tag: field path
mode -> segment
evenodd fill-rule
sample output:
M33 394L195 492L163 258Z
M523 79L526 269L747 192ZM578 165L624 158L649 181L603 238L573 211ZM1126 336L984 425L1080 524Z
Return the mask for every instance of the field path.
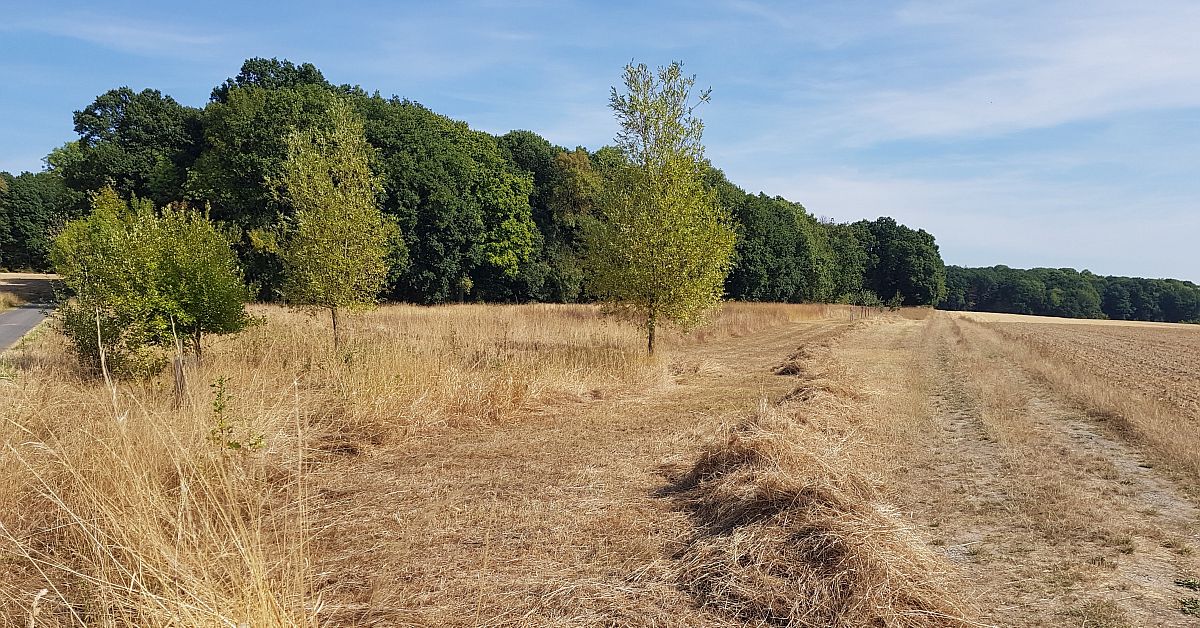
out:
M1005 357L1005 344L986 328L937 316L929 322L929 338L923 358L932 383L930 405L934 425L942 427L925 446L933 453L900 490L915 521L939 534L947 556L960 565L965 578L979 586L984 620L1002 626L1196 626L1199 620L1179 612L1179 600L1189 594L1174 581L1200 572L1200 562L1194 554L1200 512L1171 481L1154 472L1134 448L1106 436L1093 420Z
M337 558L321 566L329 614L356 625L728 625L731 620L699 610L668 576L670 557L691 526L686 517L654 494L665 485L664 471L691 465L700 446L717 434L721 427L750 413L763 396L774 402L791 390L793 379L773 374L773 370L800 346L833 337L852 327L848 320L793 323L751 335L681 350L671 358L675 382L637 395L554 406L510 424L418 434L405 442L333 464L353 464L353 475L342 469L318 481L322 555Z
M417 431L405 440L344 457L332 454L317 464L323 616L338 624L488 626L744 626L734 617L707 612L674 583L672 558L692 529L689 520L658 494L670 476L692 465L700 448L753 411L761 398L773 403L791 392L797 380L774 373L798 348L819 346L820 366L857 391L843 423L829 428L852 436L856 455L921 539L943 552L988 626L1196 626L1200 619L1181 613L1179 600L1194 595L1174 581L1200 575L1200 511L1167 476L1150 467L1137 449L1119 440L1017 363L1008 340L986 325L936 314L922 321L895 316L854 323L833 320L795 323L746 336L679 350L671 359L673 382L635 394L552 405L500 425Z

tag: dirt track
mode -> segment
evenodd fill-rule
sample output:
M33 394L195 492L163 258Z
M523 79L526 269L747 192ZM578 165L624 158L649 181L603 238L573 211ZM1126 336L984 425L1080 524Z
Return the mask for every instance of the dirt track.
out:
M1198 511L1176 485L1152 469L1137 450L1106 435L1096 422L1005 357L1005 340L987 328L938 317L927 332L934 352L927 363L936 384L932 414L943 429L928 445L938 454L918 484L917 497L913 517L936 531L948 554L984 595L984 619L997 625L1032 626L1194 626L1197 619L1180 614L1178 600L1188 593L1173 581L1200 570L1196 555Z
M987 326L938 315L923 321L894 317L851 324L843 321L797 323L751 335L684 350L673 357L674 383L632 396L555 405L504 425L413 433L408 440L347 458L331 455L319 464L352 465L355 473L331 473L316 492L324 600L333 623L396 625L747 625L699 605L670 578L671 561L688 531L688 519L655 493L727 425L747 415L763 397L773 403L792 390L795 380L773 372L798 347L832 343L824 367L856 390L847 422L828 428L843 437L921 539L943 553L952 576L976 601L982 626L1194 626L1200 619L1181 614L1179 600L1190 595L1173 581L1200 574L1198 510L1170 479L1148 466L1139 451L1107 434L1089 416L1007 357L1006 339Z

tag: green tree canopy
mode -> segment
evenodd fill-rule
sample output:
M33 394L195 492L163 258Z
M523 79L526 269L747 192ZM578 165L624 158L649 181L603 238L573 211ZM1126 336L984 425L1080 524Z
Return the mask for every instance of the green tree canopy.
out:
M134 198L127 203L111 188L104 188L92 195L92 212L86 217L71 221L55 239L51 251L54 268L74 297L60 307L63 326L85 364L100 366L102 348L110 369L119 375L151 371L161 360L152 347L172 344L177 333L190 340L198 355L203 333L231 333L243 329L249 320L243 308L247 294L229 242L202 213L181 207L167 208L160 217L151 201Z
M174 204L163 209L158 220L160 248L159 285L171 309L170 313L179 333L188 338L195 353L201 355L203 334L232 334L244 329L250 321L244 305L251 298L233 247L233 237L221 230L203 213L182 204Z
M693 100L694 77L684 76L680 62L652 71L644 64L626 66L623 93L613 88L610 104L621 127L616 139L624 163L611 164L614 171L597 207L599 216L588 234L589 266L591 287L599 297L632 307L645 316L648 350L653 353L656 326L662 319L686 328L696 325L719 300L732 262L736 237L727 210L719 205L716 190L705 184L706 168L702 141L703 123L693 112L697 102ZM709 93L702 92L697 101L706 102Z
M1200 322L1200 287L1190 282L1168 279L1152 279L1121 277L1100 277L1085 270L1040 268L1024 270L1000 266L984 268L970 268L947 266L948 294L939 307L954 310L984 311L1078 318L1107 318L1117 320L1133 320L1179 322Z
M50 265L48 254L53 235L78 213L80 195L70 190L56 172L23 173L15 177L8 173L0 173L0 178L6 190L0 194L0 267L16 270L47 270Z
M75 190L90 192L111 184L123 196L135 195L161 203L181 198L187 169L196 158L201 137L200 110L182 105L152 88L136 92L126 86L101 94L88 106L74 114L75 131L80 135L77 155L49 161Z
M366 140L361 120L346 101L336 98L329 106L330 127L294 132L287 138L288 154L279 177L272 182L277 194L291 206L292 212L286 220L280 252L284 271L283 294L288 303L298 307L327 309L331 312L335 348L339 343L339 310L370 308L386 283L389 259L397 242L394 223L382 214L377 204L378 182L368 168L373 150Z
M898 223L890 217L881 217L874 221L861 221L853 224L856 238L862 243L866 256L864 286L886 301L899 294L903 305L914 306L932 306L941 301L945 294L945 267L933 236L923 230L914 230Z
M409 251L408 266L397 269L394 296L423 303L441 303L463 295L466 284L487 285L489 277L515 278L536 251L540 234L533 220L529 202L533 189L532 176L507 162L494 137L437 114L414 102L372 96L355 99L365 121L366 137L378 152L377 166L383 182L385 212L397 218Z
M251 86L269 90L294 89L303 86L315 86L329 90L334 88L325 78L319 69L310 63L295 64L289 60L270 59L255 57L244 62L238 75L229 79L212 90L210 101L221 103L227 102L231 92L237 89Z

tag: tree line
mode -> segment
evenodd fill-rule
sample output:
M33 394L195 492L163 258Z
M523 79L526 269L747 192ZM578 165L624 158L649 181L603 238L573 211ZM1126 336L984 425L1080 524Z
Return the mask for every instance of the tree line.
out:
M1191 282L1172 279L1153 279L1096 275L1086 270L1039 268L1025 270L999 266L987 268L970 268L947 266L947 295L937 306L942 309L996 312L1079 318L1200 323L1200 287Z
M51 238L70 220L90 214L95 193L108 187L126 201L146 201L159 208L182 202L201 209L231 235L239 263L256 299L281 301L285 296L284 259L274 245L278 229L296 214L297 204L280 190L291 135L333 128L337 103L347 104L365 139L377 206L396 231L389 245L382 298L428 304L467 300L503 302L571 302L592 300L598 296L585 280L584 233L604 195L613 189L630 157L617 146L567 149L526 130L494 136L439 114L415 102L330 82L313 65L258 58L245 61L239 73L215 88L204 108L189 107L156 90L113 89L101 95L73 116L78 138L49 153L45 172L0 176L0 267L48 270ZM933 235L901 225L889 218L846 224L818 220L797 202L746 192L731 183L719 169L702 159L706 186L731 216L736 246L723 293L742 300L881 302L932 306L944 291L944 269Z

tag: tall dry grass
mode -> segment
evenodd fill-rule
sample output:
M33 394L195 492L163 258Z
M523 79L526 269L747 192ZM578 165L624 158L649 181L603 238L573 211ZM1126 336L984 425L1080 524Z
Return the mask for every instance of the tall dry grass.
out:
M1094 416L1105 421L1128 441L1143 448L1167 469L1193 480L1200 477L1200 442L1195 425L1180 418L1181 414L1177 409L1161 401L1133 391L1108 378L1093 374L1080 365L1052 355L1021 337L1007 332L1001 327L962 318L961 325L980 336L991 338L993 345L1002 346L1004 353Z
M119 382L114 393L99 377L79 370L63 338L49 328L0 362L0 616L5 624L178 626L183 625L319 625L329 613L320 592L320 556L314 554L315 520L309 509L310 479L316 474L346 472L339 458L381 443L419 437L444 426L472 426L510 420L541 406L666 384L672 348L743 335L796 320L844 315L838 307L729 303L704 330L665 335L660 356L646 358L640 329L628 322L606 318L592 306L388 306L350 320L345 350L334 354L327 320L262 305L253 309L263 322L238 336L212 340L201 364L191 364L180 396L169 373L143 381Z
M13 293L5 291L0 291L0 312L23 305L25 301Z

